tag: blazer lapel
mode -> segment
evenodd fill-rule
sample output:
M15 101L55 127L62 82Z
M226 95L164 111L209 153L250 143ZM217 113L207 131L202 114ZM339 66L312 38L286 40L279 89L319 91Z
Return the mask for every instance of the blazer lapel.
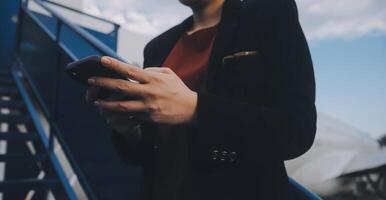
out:
M216 37L213 46L211 55L209 59L208 68L207 80L206 85L206 89L209 91L213 91L216 86L215 79L216 81L216 76L221 66L221 61L227 52L225 51L230 50L235 40L234 37L235 37L238 29L239 21L239 16L242 4L241 0L226 0L223 6L222 17L218 28Z
M167 57L175 45L176 43L183 33L185 31L193 24L193 17L191 16L187 18L181 23L170 30L168 32L165 36L165 38L161 40L161 45L160 45L156 56L152 57L150 62L151 66L160 67Z

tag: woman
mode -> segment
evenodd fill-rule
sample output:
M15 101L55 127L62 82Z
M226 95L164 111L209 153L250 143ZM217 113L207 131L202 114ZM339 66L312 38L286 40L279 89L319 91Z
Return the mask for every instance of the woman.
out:
M102 64L137 82L99 77L91 78L87 98L100 108L102 114L113 129L113 141L126 163L141 165L144 170L144 199L186 200L241 199L264 199L275 200L296 199L290 187L283 160L295 158L306 152L312 145L316 129L315 88L312 63L305 37L299 24L297 10L294 0L179 0L192 9L193 15L181 23L155 38L146 45L144 52L144 69L140 69L107 57L103 57ZM105 100L94 99L99 87L115 90L117 94ZM135 100L128 100L125 95L136 96Z

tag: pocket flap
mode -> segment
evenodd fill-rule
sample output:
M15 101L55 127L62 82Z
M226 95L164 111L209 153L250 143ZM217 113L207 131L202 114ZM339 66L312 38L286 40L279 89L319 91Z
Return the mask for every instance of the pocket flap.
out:
M231 55L230 55L223 57L222 61L223 63L228 59L247 56L252 56L257 55L257 51L240 51L242 52L237 52Z

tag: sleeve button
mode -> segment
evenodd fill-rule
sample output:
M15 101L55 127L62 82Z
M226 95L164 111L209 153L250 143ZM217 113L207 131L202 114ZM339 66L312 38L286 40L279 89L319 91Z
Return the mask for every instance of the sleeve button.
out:
M221 154L220 160L223 161L225 161L226 160L228 156L228 152L226 151L222 151Z
M231 162L235 162L237 157L237 153L235 152L231 152L229 155L229 161Z
M219 155L220 154L218 150L213 150L212 153L212 160L217 160L218 159Z

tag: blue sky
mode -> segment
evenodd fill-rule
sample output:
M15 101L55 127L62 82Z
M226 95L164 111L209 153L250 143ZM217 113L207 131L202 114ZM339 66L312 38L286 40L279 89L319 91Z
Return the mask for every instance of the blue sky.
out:
M309 43L313 59L317 84L317 104L318 110L353 126L376 137L386 132L386 0L296 0L299 11L300 21L304 30ZM124 29L151 38L176 24L190 14L190 10L180 4L175 0L162 0L162 4L157 0L111 0L107 1L101 0L83 0L83 8L86 12L108 18L122 24Z
M376 138L382 133L386 133L386 35L369 35L347 40L339 39L329 39L318 41L311 41L310 46L314 64L317 87L317 106L319 111L326 113L350 124L351 125L369 133Z

